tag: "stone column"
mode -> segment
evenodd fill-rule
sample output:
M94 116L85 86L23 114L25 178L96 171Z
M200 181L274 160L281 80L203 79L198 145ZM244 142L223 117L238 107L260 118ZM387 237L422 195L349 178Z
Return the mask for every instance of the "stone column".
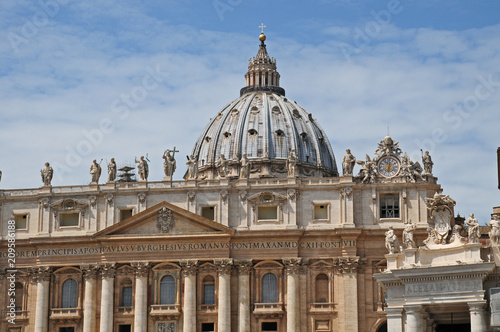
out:
M250 272L252 268L252 260L241 260L236 262L238 269L238 332L250 332L250 314L251 310L250 305Z
M471 302L467 303L469 307L470 314L471 328L471 332L477 332L486 331L487 329L486 314L485 316L486 301L478 301L476 302Z
M298 282L301 258L283 258L282 260L286 267L287 277L287 306L286 304L287 312L287 332L300 332L300 321L299 310L300 306L298 296Z
M114 289L115 263L108 263L101 266L101 275L102 279L101 292L101 299L100 322L100 332L107 332L113 330L113 309Z
M34 332L48 332L49 301L49 289L51 274L52 271L50 267L38 267L33 269L29 272L33 273L33 280L37 285L36 305L35 320L35 325Z
M403 330L402 325L403 327L402 312L403 308L401 307L390 307L386 308L385 307L385 311L387 316L387 332L402 332Z
M360 266L360 262L359 257L342 257L335 259L334 263L337 272L342 276L343 286L343 303L344 317L342 330L347 331L358 331L358 304L357 281L357 271Z
M406 332L422 332L422 327L424 326L423 321L422 315L423 311L422 309L422 305L407 305L403 308L405 308L406 314Z
M302 331L307 331L307 316L308 312L307 307L307 275L308 267L307 269L308 259L302 259L302 262L299 274L299 301L300 305L299 310L300 314L299 321L300 319L299 330Z
M94 265L82 265L81 268L84 274L85 280L85 288L83 310L83 332L95 332L96 319L95 292L96 278L98 270L98 266Z
M149 262L134 262L130 264L135 270L135 277L134 316L134 332L147 332L147 307L148 287Z
M179 262L183 268L184 284L184 288L183 323L183 332L196 332L196 277L198 261L196 260L183 260Z
M231 302L230 289L231 271L233 263L233 260L229 258L225 259L214 260L215 265L217 266L219 283L218 288L218 331L221 332L231 331Z

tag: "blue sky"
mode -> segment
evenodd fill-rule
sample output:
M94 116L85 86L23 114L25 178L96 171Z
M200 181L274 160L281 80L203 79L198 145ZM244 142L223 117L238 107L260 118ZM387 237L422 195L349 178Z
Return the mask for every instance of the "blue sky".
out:
M339 161L348 147L359 160L366 154L373 155L378 143L388 132L414 160L419 161L420 149L430 150L435 164L434 171L446 193L457 201L457 210L462 216L474 211L482 223L488 221L492 207L500 205L496 174L496 149L500 144L500 30L500 1L364 1L358 0L288 1L255 1L233 0L201 1L82 1L60 0L25 1L3 0L0 7L0 138L3 142L0 152L1 188L33 188L41 185L39 171L47 160L55 167L54 185L78 185L90 182L89 168L93 158L107 163L112 156L121 164L133 164L134 157L147 154L150 160L151 180L162 180L162 152L177 146L179 167L174 177L180 180L185 170L183 162L206 123L226 104L239 96L249 58L257 53L259 26L264 21L269 54L277 59L282 84L288 96L310 111L326 131Z

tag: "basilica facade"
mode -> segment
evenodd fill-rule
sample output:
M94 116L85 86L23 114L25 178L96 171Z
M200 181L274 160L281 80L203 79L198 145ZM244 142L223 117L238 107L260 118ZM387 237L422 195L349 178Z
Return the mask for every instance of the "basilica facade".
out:
M420 161L411 161L400 143L388 136L373 144L373 151L366 151L366 157L359 161L348 150L342 160L340 173L328 137L311 113L284 94L276 64L266 51L265 35L261 33L258 54L250 60L240 96L214 115L198 138L187 163L189 169L183 181L171 180L176 167L173 150L164 154L165 178L159 181L148 179L148 163L141 157L136 181L125 168L119 175L112 161L105 177L97 163L92 164L90 185L51 186L52 169L46 164L43 186L33 189L0 190L0 269L1 331L16 332L147 332L193 332L197 331L244 332L277 331L283 332L384 331L443 331L450 326L477 331L494 331L496 308L490 309L490 291L500 284L497 268L498 237L488 237L472 216L465 221L455 217L453 198L444 194L432 171L433 161L427 152ZM499 230L494 217L490 229Z

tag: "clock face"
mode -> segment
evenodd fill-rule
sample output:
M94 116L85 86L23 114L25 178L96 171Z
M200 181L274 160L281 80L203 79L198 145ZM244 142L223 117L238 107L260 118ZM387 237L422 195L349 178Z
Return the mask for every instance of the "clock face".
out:
M381 159L378 165L378 170L380 174L386 177L392 177L396 175L399 171L400 168L399 163L397 159L393 157L383 157L385 158Z

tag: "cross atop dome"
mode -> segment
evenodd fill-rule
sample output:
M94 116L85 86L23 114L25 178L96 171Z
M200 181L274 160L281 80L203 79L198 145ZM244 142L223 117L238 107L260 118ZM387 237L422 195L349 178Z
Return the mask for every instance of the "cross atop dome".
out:
M265 24L264 23L260 23L262 24L258 27L261 28L261 34L264 34L264 28L268 26L263 25Z

